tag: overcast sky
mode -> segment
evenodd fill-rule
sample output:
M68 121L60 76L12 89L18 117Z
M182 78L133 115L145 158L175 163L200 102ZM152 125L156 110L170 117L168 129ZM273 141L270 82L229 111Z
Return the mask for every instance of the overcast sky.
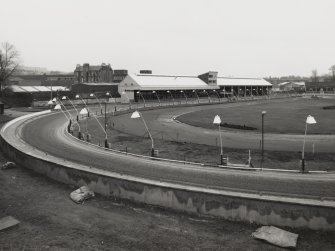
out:
M218 71L220 76L251 77L258 77L292 75L310 76L313 69L317 69L319 73L328 73L329 67L335 63L335 0L163 0L93 0L20 0L0 0L0 42L7 41L15 45L19 51L24 65L29 66L45 67L51 70L73 71L76 65L87 62L93 64L110 63L113 69L127 69L131 72L137 72L141 69L152 69L153 73L164 74L198 75L210 70Z

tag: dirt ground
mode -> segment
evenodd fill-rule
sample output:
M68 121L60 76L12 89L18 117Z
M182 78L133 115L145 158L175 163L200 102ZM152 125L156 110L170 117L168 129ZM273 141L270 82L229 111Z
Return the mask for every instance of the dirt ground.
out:
M7 216L12 216L20 221L19 225L0 231L0 250L155 250L282 250L282 249L252 238L251 233L257 229L258 225L227 221L216 218L185 214L146 205L132 203L128 201L119 201L112 198L97 196L87 201L83 204L75 204L69 198L69 194L77 188L56 182L21 167L17 167L12 169L0 170L0 218ZM314 231L298 229L285 229L299 234L297 250L335 250L335 232ZM0 152L0 166L7 161Z
M257 229L257 225L226 221L215 218L202 217L169 211L160 208L135 204L125 201L117 201L112 198L97 196L79 205L72 202L69 198L69 193L77 188L53 181L23 168L18 167L0 171L0 217L12 216L20 221L19 225L0 231L0 250L283 250L264 242L255 240L251 237L251 233ZM335 250L335 232L285 229L299 234L297 250ZM5 162L5 158L1 157L1 163Z

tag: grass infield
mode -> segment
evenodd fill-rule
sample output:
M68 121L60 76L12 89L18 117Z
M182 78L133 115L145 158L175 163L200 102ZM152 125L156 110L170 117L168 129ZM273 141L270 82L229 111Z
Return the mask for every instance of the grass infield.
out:
M213 120L216 114L221 117L222 124L226 123L232 125L243 127L244 126L256 129L257 132L261 130L261 116L262 111L266 111L264 127L267 133L298 134L304 134L306 117L310 115L314 116L317 122L317 124L308 127L308 134L335 134L335 109L322 109L325 107L335 105L335 99L309 99L288 100L285 102L277 102L235 107L220 109L213 109L194 112L185 114L178 117L177 119L183 123L195 126L212 129L216 129L218 127L213 125ZM233 129L231 128L227 130L244 130L242 129Z

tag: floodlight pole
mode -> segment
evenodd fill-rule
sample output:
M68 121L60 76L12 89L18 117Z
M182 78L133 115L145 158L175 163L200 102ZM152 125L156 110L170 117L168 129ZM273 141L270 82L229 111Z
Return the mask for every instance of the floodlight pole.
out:
M140 118L141 117L146 129L151 140L151 156L154 157L154 142L151 134L145 121L143 117L142 113L138 112L140 114Z
M262 147L261 152L261 167L262 167L264 160L264 119L266 112L267 111L262 111L262 137L261 144L262 142L261 147Z
M97 122L100 126L105 134L105 148L108 148L107 133L103 126L102 126L100 122L94 114L93 116L96 120Z
M69 101L76 111L77 114L76 118L78 122L79 120L79 113L77 109L74 105L70 98L68 97L67 97Z
M101 103L97 97L93 92L90 96L93 95L95 97L99 104L101 109L101 115L102 113L102 109L103 111Z
M219 101L220 103L221 101L220 96L218 92L215 90L212 91L215 92L217 94Z
M186 94L182 89L180 92L183 93L184 96L186 100L186 105L188 102L188 100Z
M145 100L143 96L140 91L136 92L142 97L144 103L144 107L146 107Z
M52 80L51 82L51 94L50 92L51 97L50 100L54 99L52 97Z
M129 97L126 91L123 91L122 94L125 94L129 102L129 109L132 109L131 104L130 98Z
M156 91L153 91L153 93L155 93L157 98L159 102L159 106L161 106L161 103L158 95Z
M171 91L169 90L166 92L170 93L171 97L172 97L173 105L175 105L174 97L173 96Z
M69 123L69 128L71 124L71 120L73 119L74 123L75 121L78 126L78 128L79 132L78 132L79 134L81 130L80 125L78 122L79 121L77 121L73 118L71 114L67 109L63 103L59 98L56 98L60 104L61 105L64 107L65 111L69 114L69 118L70 122Z
M219 123L219 129L220 143L220 149L221 147L220 156L220 162L222 166L223 164L223 153L222 140L221 129L221 125L220 124L222 123Z
M208 97L209 103L211 103L210 97L207 91L205 90L202 91L206 93Z
M196 91L197 90L193 90L193 91L196 95L198 103L199 105L200 102L199 97Z
M90 114L89 109L86 103L81 96L82 95L77 94L76 96L78 96L84 104L86 107L88 112L87 117L90 117Z
M302 151L302 155L301 170L303 174L305 171L305 157L304 159L305 155L304 157L305 153L304 155L305 147L305 143L307 131L307 122L305 126L305 131L303 145Z

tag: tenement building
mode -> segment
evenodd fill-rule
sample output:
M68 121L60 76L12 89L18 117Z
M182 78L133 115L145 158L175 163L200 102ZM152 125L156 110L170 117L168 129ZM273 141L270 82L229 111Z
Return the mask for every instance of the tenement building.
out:
M101 65L90 65L86 63L82 65L78 64L74 72L74 84L89 83L112 83L113 81L113 71L110 65L111 64L106 64L102 63Z

